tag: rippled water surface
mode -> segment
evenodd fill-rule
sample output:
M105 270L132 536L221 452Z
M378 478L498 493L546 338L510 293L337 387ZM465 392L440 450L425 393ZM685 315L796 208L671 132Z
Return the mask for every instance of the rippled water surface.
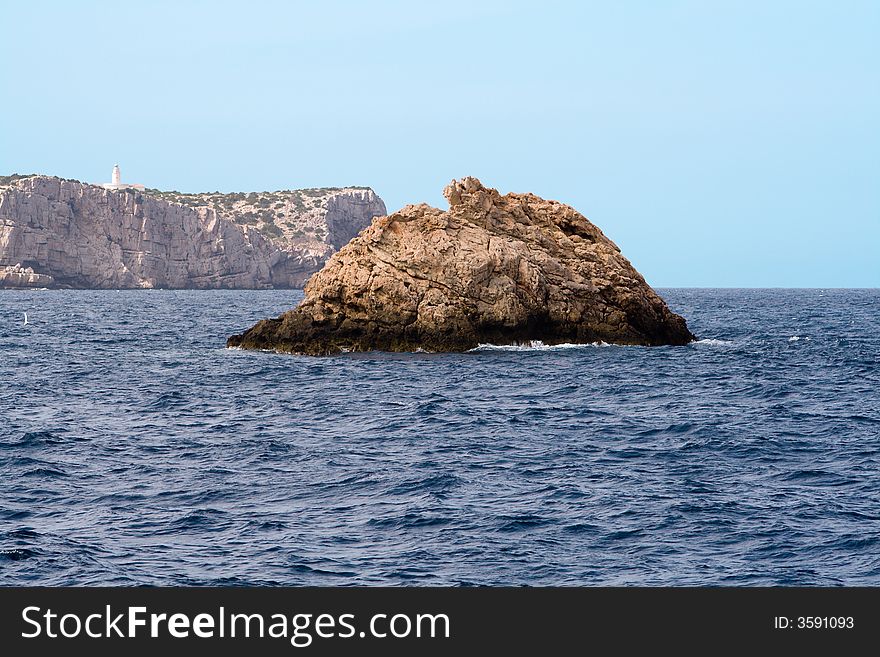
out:
M296 304L301 292L159 291L5 291L0 299L0 584L264 584L793 585L880 584L880 293L876 290L660 290L702 340L686 347L658 348L595 346L500 350L488 348L469 354L362 354L319 359L225 350L224 337Z

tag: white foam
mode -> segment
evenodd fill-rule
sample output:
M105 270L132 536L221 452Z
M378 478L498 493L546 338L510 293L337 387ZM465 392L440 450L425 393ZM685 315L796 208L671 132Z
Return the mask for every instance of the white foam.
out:
M469 352L479 352L502 351L511 352L534 351L557 351L573 349L583 349L599 347L605 347L616 346L611 344L603 342L585 343L565 343L549 345L545 344L541 341L536 340L521 344L507 345L499 345L484 343L479 344L476 348L469 350Z
M795 335L788 338L788 342L793 342L798 341L803 339L804 341L808 341L811 339L808 337L803 337Z
M713 339L702 339L694 341L691 344L699 345L697 344L709 345L724 346L733 344L733 341L717 339Z

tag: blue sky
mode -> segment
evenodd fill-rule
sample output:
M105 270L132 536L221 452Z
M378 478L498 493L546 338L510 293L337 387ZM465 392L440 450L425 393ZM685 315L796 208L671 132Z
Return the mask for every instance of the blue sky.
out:
M451 179L473 174L502 191L529 191L572 204L610 236L651 283L658 286L739 286L880 287L880 2L833 2L263 2L28 2L4 3L0 116L0 173L39 172L95 182L108 179L112 165L119 161L125 180L177 191L240 191L318 186L371 185L391 209L422 200L445 208L440 190Z

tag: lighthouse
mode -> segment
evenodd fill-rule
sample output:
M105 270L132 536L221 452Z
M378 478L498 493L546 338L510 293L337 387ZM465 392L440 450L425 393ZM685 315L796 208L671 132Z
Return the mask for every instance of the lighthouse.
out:
M112 170L111 183L103 183L102 187L109 190L117 190L132 189L140 191L145 191L145 186L141 184L123 184L121 181L121 175L119 165L115 164Z

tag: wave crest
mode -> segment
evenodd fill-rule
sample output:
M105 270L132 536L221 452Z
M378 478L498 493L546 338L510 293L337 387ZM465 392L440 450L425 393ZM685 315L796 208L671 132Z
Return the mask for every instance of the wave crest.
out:
M606 347L617 346L602 341L590 343L564 343L548 345L539 340L535 340L519 344L503 345L498 345L487 343L481 343L476 347L468 351L468 353L490 352L497 351L513 352L544 351L555 351L575 349L585 349L599 347Z

